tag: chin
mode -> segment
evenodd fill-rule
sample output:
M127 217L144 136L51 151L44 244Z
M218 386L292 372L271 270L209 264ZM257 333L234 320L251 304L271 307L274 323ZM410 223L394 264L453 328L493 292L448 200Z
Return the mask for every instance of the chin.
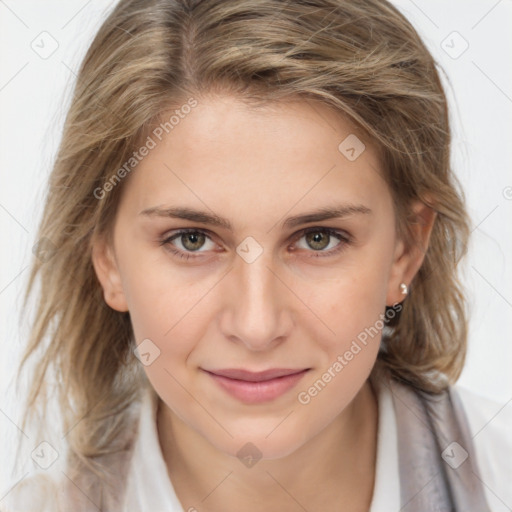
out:
M263 460L271 460L284 458L298 450L307 442L308 438L307 433L303 430L305 429L291 423L285 426L286 420L279 426L280 418L269 430L267 422L259 427L252 421L250 426L234 428L230 430L233 434L233 439L223 435L222 438L213 439L209 438L209 442L215 446L218 450L241 460L245 457L252 457Z

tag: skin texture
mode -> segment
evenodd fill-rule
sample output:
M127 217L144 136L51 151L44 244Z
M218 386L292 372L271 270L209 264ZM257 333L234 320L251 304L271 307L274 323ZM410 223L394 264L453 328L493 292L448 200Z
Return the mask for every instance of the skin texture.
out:
M144 370L161 400L158 415L159 438L170 477L184 509L211 510L339 510L340 501L353 511L368 509L373 493L378 410L375 396L367 379L376 359L380 340L380 332L306 405L298 402L298 393L311 387L349 348L360 332L376 324L387 306L403 301L399 283L410 283L422 262L435 214L421 202L414 205L419 221L415 226L417 241L409 250L397 236L392 198L371 143L358 135L367 147L355 161L349 161L337 148L348 135L359 133L329 107L309 101L289 101L259 110L249 108L234 96L201 97L198 106L153 148L126 181L114 226L113 248L99 239L94 243L93 262L108 305L117 311L129 311L137 344L149 338L161 354ZM272 401L261 404L244 404L224 392L203 369L240 368L257 371L273 368L311 368L294 388ZM234 231L194 221L139 214L145 209L180 205L213 213L230 221ZM321 208L349 203L366 206L371 212L282 228L285 218ZM264 251L250 264L237 253L237 247L251 236ZM253 467L246 467L235 455L249 441L263 456ZM179 236L162 246L160 242L184 228L207 229L207 238L193 241ZM300 233L303 228L329 228L349 237L349 243L317 230L317 241ZM187 260L172 254L170 248L193 255Z

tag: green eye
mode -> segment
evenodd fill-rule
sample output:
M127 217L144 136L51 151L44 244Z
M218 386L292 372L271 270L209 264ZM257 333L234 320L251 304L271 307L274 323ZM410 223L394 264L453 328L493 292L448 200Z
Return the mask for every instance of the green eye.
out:
M312 253L312 257L326 257L335 255L342 251L345 247L351 243L351 239L349 235L344 232L322 227L315 227L302 230L294 236L293 251L297 249L297 242L304 239L306 244L298 248L307 252ZM199 257L200 253L204 253L214 248L215 244L209 235L204 230L198 229L184 229L175 232L171 235L164 238L159 244L166 247L175 255L181 258L187 259ZM207 244L208 240L212 245L201 251Z
M306 243L306 247L301 247L309 252L322 253L314 256L330 256L336 254L342 250L350 241L349 237L345 234L341 232L327 228L314 227L302 231L296 239L297 240L305 239ZM333 245L331 244L337 239L337 244ZM330 247L330 250L325 249Z

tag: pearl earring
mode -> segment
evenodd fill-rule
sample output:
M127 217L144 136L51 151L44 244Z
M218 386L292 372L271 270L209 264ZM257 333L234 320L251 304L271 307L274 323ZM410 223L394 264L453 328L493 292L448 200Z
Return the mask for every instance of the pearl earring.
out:
M406 284L405 283L401 283L400 286L400 288L402 295L407 295L408 293L408 288Z

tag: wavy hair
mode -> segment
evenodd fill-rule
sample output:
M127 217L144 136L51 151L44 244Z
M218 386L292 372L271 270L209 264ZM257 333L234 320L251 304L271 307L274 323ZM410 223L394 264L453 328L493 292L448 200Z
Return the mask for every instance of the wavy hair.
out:
M44 258L34 258L25 300L34 294L36 281L40 284L33 328L20 365L20 374L29 359L36 359L26 402L25 425L39 397L45 396L50 374L54 375L71 460L97 471L96 457L121 449L121 433L126 429L129 406L139 395L145 376L133 354L134 340L129 314L115 311L104 303L101 287L93 268L91 254L94 237L109 237L125 179L98 194L162 118L161 113L214 93L236 94L248 104L261 105L293 97L323 102L354 124L378 150L395 207L397 232L413 245L411 203L420 199L437 213L428 250L399 313L386 325L377 364L387 368L395 378L428 392L438 393L457 380L464 364L467 338L466 301L457 273L458 262L465 253L469 234L469 223L462 190L450 166L450 132L447 102L435 61L410 23L395 7L383 0L121 0L103 23L81 64L52 173L38 236L50 249Z

